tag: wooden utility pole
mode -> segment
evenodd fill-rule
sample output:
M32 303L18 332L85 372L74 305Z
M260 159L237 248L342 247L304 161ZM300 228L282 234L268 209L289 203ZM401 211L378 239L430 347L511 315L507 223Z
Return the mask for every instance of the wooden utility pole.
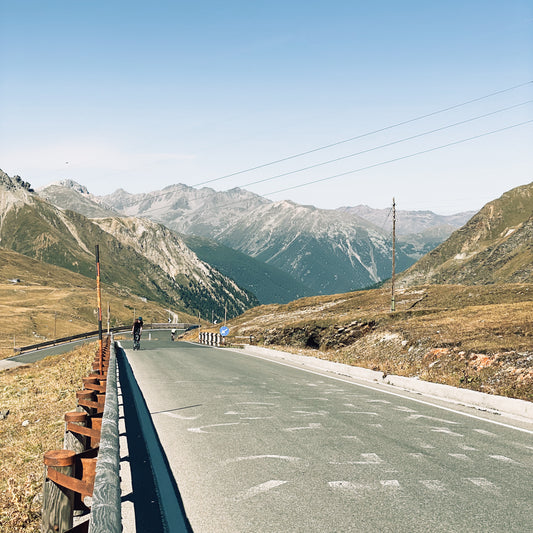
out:
M103 346L102 323L102 315L101 298L100 275L99 245L96 245L95 248L97 275L96 279L97 283L97 294L98 316L99 347L99 369L100 375L103 375Z
M396 224L396 215L395 200L393 197L392 212L392 272L391 281L392 279L391 288L391 312L395 312L395 258Z

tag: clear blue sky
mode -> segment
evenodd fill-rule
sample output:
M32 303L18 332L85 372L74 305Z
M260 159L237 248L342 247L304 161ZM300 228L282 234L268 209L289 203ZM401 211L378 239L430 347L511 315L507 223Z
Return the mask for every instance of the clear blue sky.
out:
M132 192L150 192L178 182L192 185L357 136L533 80L533 3L529 0L394 1L284 0L233 1L0 0L0 168L11 175L18 174L37 187L68 177L86 185L95 194L107 194L120 187ZM479 208L508 189L533 181L533 124L529 124L458 145L386 164L391 160L533 119L532 103L341 161L244 188L263 194L369 166L374 168L268 196L329 208L363 203L380 209L389 205L394 195L400 209L428 209L444 214ZM251 172L208 184L219 191L239 186L393 142L533 99L533 83L529 85L415 122Z

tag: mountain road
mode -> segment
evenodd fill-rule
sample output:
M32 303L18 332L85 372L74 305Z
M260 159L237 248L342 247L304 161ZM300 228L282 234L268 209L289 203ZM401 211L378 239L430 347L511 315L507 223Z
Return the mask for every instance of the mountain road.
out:
M463 532L533 532L533 432L510 424L495 424L489 416L468 416L452 407L442 407L420 397L391 393L367 382L309 371L238 352L164 339L143 342L141 351L132 352L130 341L121 341L148 408L194 532Z

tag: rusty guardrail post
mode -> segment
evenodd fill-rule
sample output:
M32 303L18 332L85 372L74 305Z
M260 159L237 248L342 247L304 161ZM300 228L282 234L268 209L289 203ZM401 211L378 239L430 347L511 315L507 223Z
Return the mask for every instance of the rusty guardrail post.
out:
M73 424L82 428L87 428L87 419L88 417L86 412L73 411L65 414L65 426L64 449L71 450L76 453L80 453L84 451L88 448L87 443L87 437L80 433L72 431L72 430L77 428L72 428Z
M66 475L72 476L74 472L75 458L75 452L70 450L51 450L45 454L44 458L45 470L45 479L43 487L43 500L41 533L62 533L71 528L73 523L74 493L73 491L60 486L48 478L51 469Z

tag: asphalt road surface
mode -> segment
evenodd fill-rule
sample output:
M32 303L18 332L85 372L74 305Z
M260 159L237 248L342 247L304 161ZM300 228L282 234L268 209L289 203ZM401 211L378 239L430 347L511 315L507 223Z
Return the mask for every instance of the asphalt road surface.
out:
M144 341L140 352L131 351L131 342L122 342L147 404L183 500L188 519L195 533L210 532L520 532L533 531L533 432L495 423L481 415L468 416L453 409L445 409L420 396L388 393L363 382L319 374L240 353L179 342L172 343L162 334L160 340Z

